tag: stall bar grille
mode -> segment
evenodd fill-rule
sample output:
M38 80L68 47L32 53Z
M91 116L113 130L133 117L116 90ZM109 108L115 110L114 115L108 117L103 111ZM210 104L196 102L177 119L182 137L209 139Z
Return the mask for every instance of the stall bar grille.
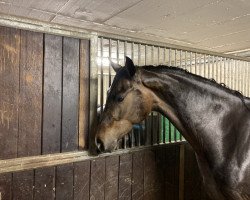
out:
M98 72L98 108L100 113L102 112L105 105L105 101L107 97L107 91L110 86L115 75L115 73L110 66L109 60L124 66L125 56L130 57L137 66L152 65L165 65L183 68L192 73L211 79L213 79L219 83L223 83L230 88L242 92L245 96L249 96L250 92L250 62L208 54L177 49L173 49L161 46L157 46L122 40L99 37L98 40L98 54L97 58ZM153 145L183 141L184 139L176 128L170 123L168 119L153 111L142 124L135 125L130 134L121 141L120 148L127 148L145 145Z

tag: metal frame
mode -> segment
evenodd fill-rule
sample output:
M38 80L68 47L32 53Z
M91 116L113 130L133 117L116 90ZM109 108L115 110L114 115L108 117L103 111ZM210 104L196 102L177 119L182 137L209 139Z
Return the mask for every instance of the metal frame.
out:
M232 88L236 89L235 87L238 82L232 78L226 79L226 72L231 75L237 71L235 60L245 61L244 73L241 77L241 79L246 80L250 75L250 58L245 58L237 56L219 53L205 50L158 42L136 38L126 37L110 34L93 32L91 31L78 28L55 24L48 23L29 19L0 14L0 25L10 27L17 28L39 32L90 40L90 107L89 120L92 132L96 124L96 113L98 80L97 51L98 36L110 40L116 40L118 46L121 41L125 43L126 42L132 43L133 50L137 44L138 46L138 65L146 65L148 60L146 58L142 63L141 51L144 51L147 56L148 47L157 47L159 53L160 49L164 49L164 62L166 62L168 52L168 59L170 66L174 57L174 63L177 63L177 54L184 61L184 65L180 60L180 66L186 69L193 65L192 56L195 55L195 57L200 56L198 63L202 65L202 54L203 56L204 72L207 76L207 78L211 78L211 74L214 74L214 69L217 62L217 58L223 58L224 68L224 76L221 71L220 78L228 81L225 83ZM84 152L77 152L64 153L42 156L38 156L26 158L5 160L0 160L0 173L23 170L26 169L32 169L45 166L51 166L89 159L93 159L97 157L88 156L86 151ZM136 151L153 147L151 146L143 146L129 149L123 149L111 154L118 154L127 153L131 151ZM248 96L250 95L250 90L245 83L242 87L243 92ZM197 73L197 61L195 58L195 70ZM119 49L117 49L117 57L119 61ZM90 140L93 140L93 134L90 134ZM110 154L104 154L100 157L112 155ZM23 161L27 161L26 165ZM174 50L175 55L172 55ZM233 71L229 70L231 67Z

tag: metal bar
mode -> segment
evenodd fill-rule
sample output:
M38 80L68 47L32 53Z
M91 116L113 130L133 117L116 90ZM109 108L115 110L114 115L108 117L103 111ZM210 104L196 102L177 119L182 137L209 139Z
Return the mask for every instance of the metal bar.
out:
M195 61L194 65L195 69L195 74L197 74L197 53L195 51Z
M103 100L104 92L103 77L103 38L101 38L101 66L100 64L101 70L100 85L101 85L100 88L101 86L100 93L100 99L101 113L103 112Z
M125 135L123 139L124 143L123 146L124 144L123 148L126 149L127 149L127 142L129 138L128 139L128 135ZM127 57L127 41L125 41L124 44L124 60L126 55ZM125 60L124 63L125 65Z
M206 64L207 66L206 59L206 54L204 54L204 59L203 57L204 61L204 70L203 77L206 77Z
M109 39L109 61L111 61L112 55L112 41L113 40ZM111 68L110 64L108 68L109 80L109 88L111 85Z
M159 113L157 111L157 144L161 143L160 142L160 133L161 135L160 126L160 118L161 118ZM157 65L159 65L160 59L160 47L158 47L157 50L158 55L157 60Z
M97 59L97 54L98 38L95 36L93 36L90 41L90 85L89 92L90 90L89 109L90 107L89 114L89 125L90 129L89 142L89 150L90 152L95 149L94 140L95 133L97 122L97 110L98 84L98 69L96 61Z
M187 51L191 51L204 54L208 54L233 59L242 60L250 62L250 59L245 57L236 56L232 54L225 54L211 51L207 50L189 47L182 46L180 45L170 44L163 42L142 39L130 36L128 37L109 33L105 33L85 30L86 29L79 28L63 25L54 24L26 18L12 16L4 14L0 14L0 25L4 26L24 29L38 32L55 34L60 35L74 37L76 38L89 39L93 36L97 36L105 38L117 40L132 41L138 43L144 44L155 45L161 47L169 48Z
M143 39L132 37L129 36L129 37L113 34L107 33L95 33L99 35L98 36L106 38L119 39L119 40L135 42L136 43L140 43L145 45L149 45L158 46L163 48L167 48L181 50L191 52L196 52L202 54L207 54L211 55L224 57L228 58L237 59L241 60L250 61L250 59L245 57L236 56L231 54L225 54L207 50L196 48L188 47L179 45L171 44L163 42L159 42L159 41Z

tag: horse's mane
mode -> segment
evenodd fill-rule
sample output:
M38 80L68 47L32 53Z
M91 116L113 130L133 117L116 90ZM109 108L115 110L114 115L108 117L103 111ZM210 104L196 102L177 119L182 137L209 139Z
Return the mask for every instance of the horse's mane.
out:
M250 101L250 98L244 96L240 91L231 89L224 83L219 83L214 80L216 79L209 79L196 74L194 74L185 69L171 66L163 65L154 66L152 65L146 65L148 66L143 66L142 69L158 73L165 72L173 72L186 75L192 78L195 78L200 81L208 83L229 93L241 99L242 102L246 108L250 111L250 109L246 104L245 99L249 99ZM139 68L141 68L140 66Z

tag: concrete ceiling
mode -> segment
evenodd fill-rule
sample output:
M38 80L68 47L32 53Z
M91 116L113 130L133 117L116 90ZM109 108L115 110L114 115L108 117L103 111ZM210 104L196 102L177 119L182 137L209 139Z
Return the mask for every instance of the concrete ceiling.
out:
M205 49L226 53L227 52L246 52L250 47L250 0L38 0L0 0L0 13L30 18L48 22L73 26L103 32L159 41L169 43Z

